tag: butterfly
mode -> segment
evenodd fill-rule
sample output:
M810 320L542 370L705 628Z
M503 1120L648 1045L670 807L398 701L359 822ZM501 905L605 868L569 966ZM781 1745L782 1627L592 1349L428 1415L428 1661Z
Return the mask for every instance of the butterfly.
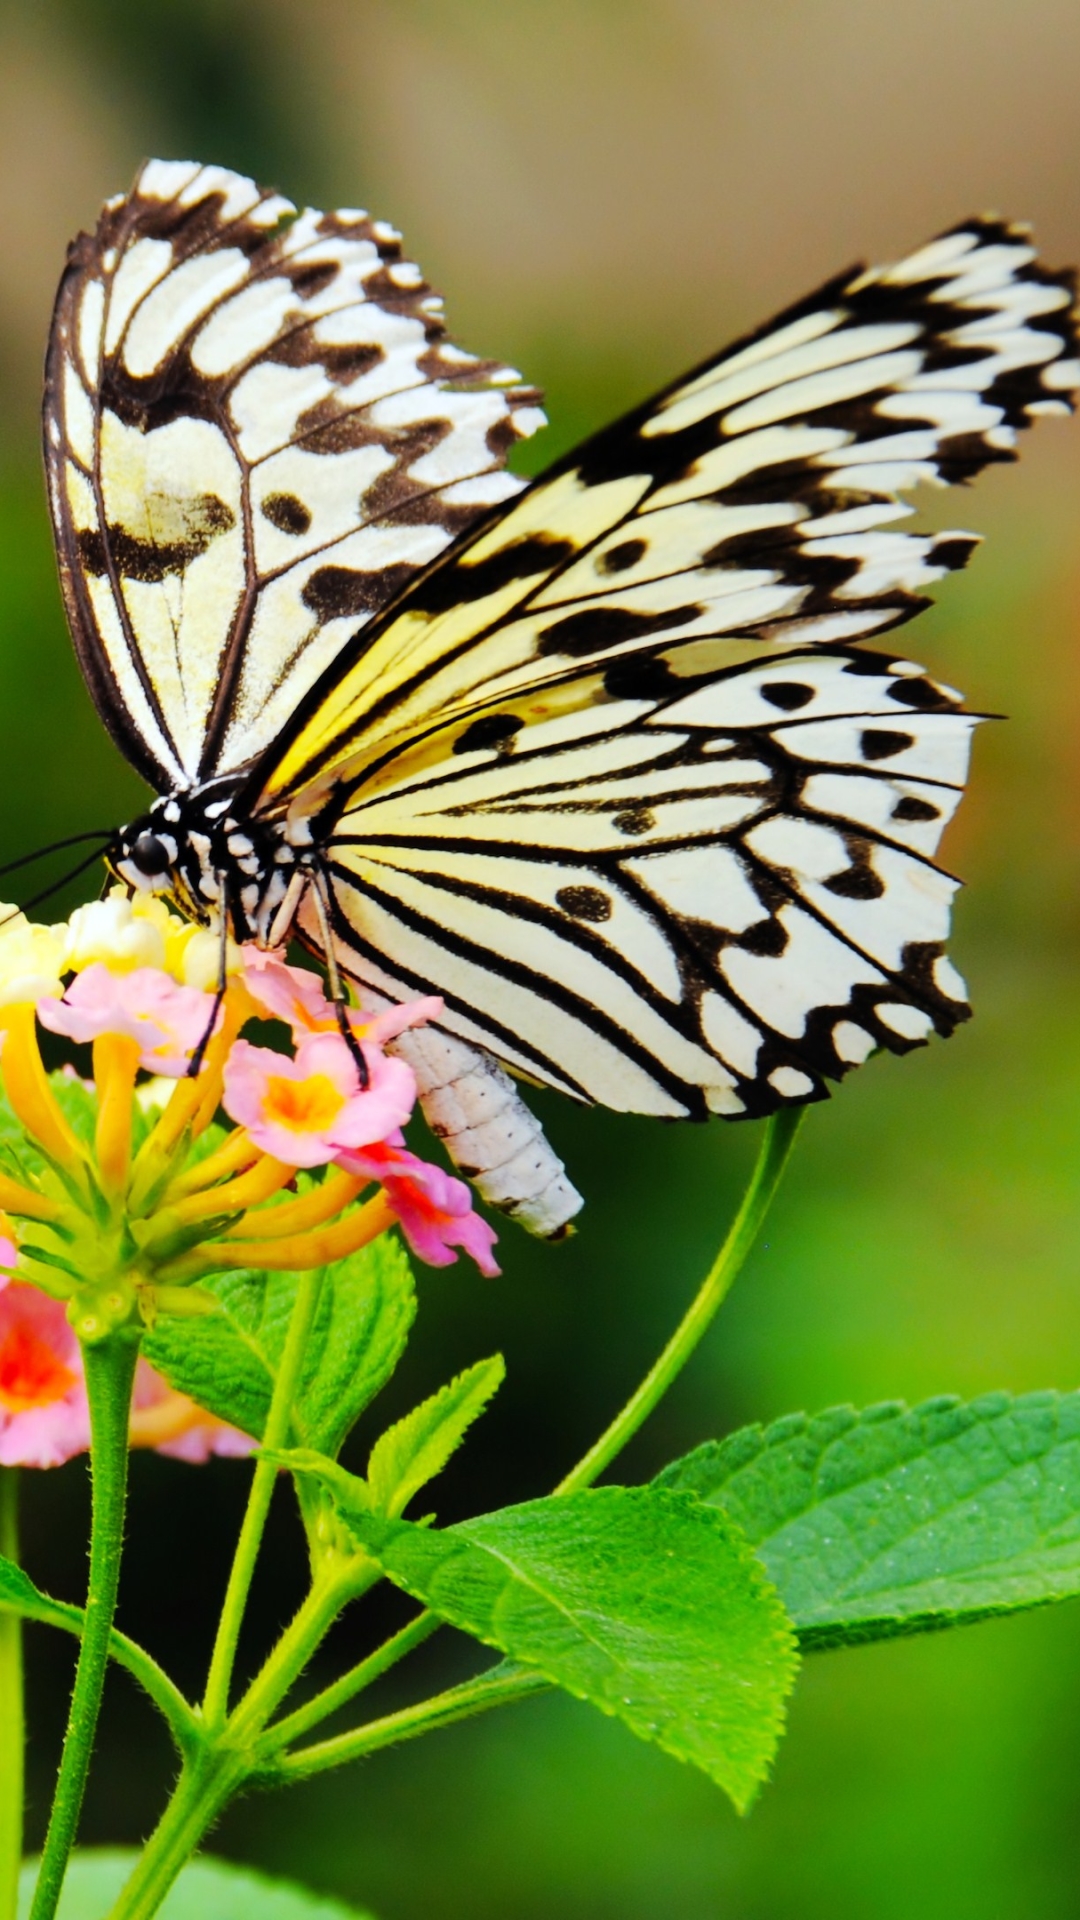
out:
M1026 230L992 218L969 220L893 266L843 273L525 483L505 469L507 450L543 423L538 396L513 369L469 355L448 340L440 303L390 227L358 210L307 211L223 168L154 160L71 246L52 321L44 415L46 464L63 591L78 658L105 726L159 797L106 855L122 882L167 893L191 916L265 945L295 936L357 983L367 1003L441 994L440 1026L402 1038L429 1120L486 1196L546 1235L561 1231L581 1201L516 1090L517 1077L614 1109L667 1117L756 1116L813 1099L880 1047L901 1053L967 1018L966 989L944 950L955 883L932 859L963 788L975 715L912 662L860 643L888 635L926 605L925 589L966 562L977 536L900 530L914 485L966 481L989 462L1013 459L1017 432L1038 414L1068 412L1079 381L1072 278L1039 265Z

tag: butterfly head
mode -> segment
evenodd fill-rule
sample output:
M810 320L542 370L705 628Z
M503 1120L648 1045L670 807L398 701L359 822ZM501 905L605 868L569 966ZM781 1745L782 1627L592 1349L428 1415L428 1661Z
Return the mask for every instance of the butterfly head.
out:
M160 797L145 814L118 831L105 856L111 872L129 889L168 896L185 915L203 925L216 924L225 910L235 937L265 944L270 927L303 854L272 826L238 817L234 807L236 782L217 782Z

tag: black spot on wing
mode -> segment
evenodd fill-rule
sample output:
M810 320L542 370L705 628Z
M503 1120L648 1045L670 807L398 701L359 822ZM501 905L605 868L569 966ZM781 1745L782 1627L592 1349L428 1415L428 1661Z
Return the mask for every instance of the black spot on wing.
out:
M889 688L888 697L898 703L918 710L932 710L953 705L952 699L932 682L922 677L904 677L900 678Z
M454 742L452 750L455 755L493 748L505 752L512 748L515 736L524 723L520 717L498 713L483 715L466 727Z
M265 518L280 531L290 535L299 536L309 531L312 519L311 512L295 494L277 492L268 495L262 500L260 510Z
M904 796L897 802L892 811L891 818L898 821L915 822L927 822L940 818L940 808L914 796Z
M588 922L600 923L610 919L612 912L612 902L609 894L598 888L586 885L571 885L558 890L555 895L556 903L566 912L574 918Z
M656 823L654 814L649 808L643 806L625 810L613 815L611 825L618 833L631 837L639 836L647 833L653 829Z
M539 631L536 651L539 656L562 655L572 658L582 658L648 635L684 625L697 618L703 610L697 603L656 613L616 607L589 607L568 615Z
M385 604L391 593L397 593L414 577L415 569L406 564L370 572L362 572L338 566L323 566L313 572L302 590L301 600L322 625L335 618L374 612Z
M598 556L596 563L597 571L605 575L615 574L629 569L637 565L648 550L648 542L640 538L630 538L619 543Z
M869 761L886 759L911 748L915 743L914 736L908 733L880 728L867 728L862 731L860 738L860 748L863 758Z
M804 684L791 682L774 682L761 686L762 697L772 705L785 712L795 711L807 705L814 697L814 689Z

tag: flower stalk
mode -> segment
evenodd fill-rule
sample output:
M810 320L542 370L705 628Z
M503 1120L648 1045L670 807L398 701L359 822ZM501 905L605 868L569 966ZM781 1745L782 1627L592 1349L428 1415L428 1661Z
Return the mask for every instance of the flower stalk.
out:
M16 1920L23 1833L24 1773L24 1745L25 1739L21 1620L14 1611L0 1610L0 1920ZM18 1564L18 1468L0 1468L0 1553L9 1563Z
M53 1920L78 1825L93 1749L110 1651L110 1640L117 1599L127 1485L129 1420L140 1333L130 1321L108 1326L100 1339L85 1346L84 1360L91 1429L92 1521L89 1576L84 1625L60 1767L29 1920ZM108 1303L81 1309L84 1319L100 1316L107 1323Z

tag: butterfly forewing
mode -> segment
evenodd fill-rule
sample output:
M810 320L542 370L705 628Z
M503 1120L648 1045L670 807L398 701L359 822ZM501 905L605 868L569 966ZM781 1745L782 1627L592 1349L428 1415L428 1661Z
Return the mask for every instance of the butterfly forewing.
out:
M1025 231L994 221L970 222L892 268L846 275L571 454L488 527L431 568L396 612L384 616L316 691L262 768L266 797L298 791L319 770L364 762L384 738L496 699L526 700L558 678L622 662L663 643L670 659L702 638L728 634L759 647L844 643L896 626L925 605L925 588L966 561L976 535L899 532L893 524L911 511L897 494L921 482L965 480L990 461L1012 458L1018 430L1040 412L1065 411L1077 378L1071 281L1038 265Z
M518 492L520 484L502 470L506 448L543 419L515 371L464 353L446 341L440 302L402 251L394 230L358 211L306 212L222 169L153 161L143 169L131 194L106 206L96 233L76 241L58 298L48 364L46 452L63 583L76 644L99 709L129 757L162 790L244 766L273 741L317 677L375 613L482 511Z

